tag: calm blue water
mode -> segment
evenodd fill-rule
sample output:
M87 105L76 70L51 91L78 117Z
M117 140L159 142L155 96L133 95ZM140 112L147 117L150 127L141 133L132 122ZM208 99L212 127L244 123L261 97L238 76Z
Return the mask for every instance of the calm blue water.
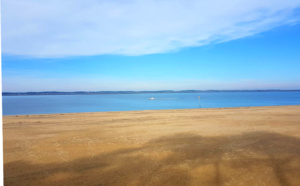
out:
M206 93L173 93L151 94L119 94L85 95L51 95L29 96L3 96L3 115L14 115L37 114L62 113L94 112L109 111L149 110L170 109L176 109L199 108L198 96L200 96L200 102L201 108L239 107L250 106L264 106L287 105L300 105L300 92L210 92ZM157 98L153 100L148 99L152 97Z

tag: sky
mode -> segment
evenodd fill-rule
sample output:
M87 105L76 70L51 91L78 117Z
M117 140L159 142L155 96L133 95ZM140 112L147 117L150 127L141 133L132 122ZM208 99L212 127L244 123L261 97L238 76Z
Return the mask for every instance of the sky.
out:
M82 1L76 0L52 1L28 0L3 0L1 5L2 47L2 92L54 91L98 91L147 90L240 90L263 89L281 89L285 90L300 89L300 0L287 1L277 0L229 0L225 1L219 0L150 0L146 1L136 0L90 0Z

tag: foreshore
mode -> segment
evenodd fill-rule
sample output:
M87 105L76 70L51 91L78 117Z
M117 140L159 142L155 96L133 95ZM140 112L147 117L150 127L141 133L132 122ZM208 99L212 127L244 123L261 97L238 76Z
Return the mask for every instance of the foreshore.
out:
M300 185L300 106L273 106L271 107L253 107L198 109L139 111L107 112L67 114L51 114L12 116L3 116L4 185L50 185L165 185L273 185Z

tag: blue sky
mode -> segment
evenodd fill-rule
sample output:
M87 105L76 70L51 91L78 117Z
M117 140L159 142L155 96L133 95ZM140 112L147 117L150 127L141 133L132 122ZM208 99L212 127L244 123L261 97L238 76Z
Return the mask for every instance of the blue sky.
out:
M195 89L199 90L218 89L300 89L300 23L299 1L244 1L232 0L216 7L216 2L208 1L202 4L195 1L160 1L151 0L146 4L136 0L120 1L86 1L84 5L79 1L55 1L44 3L33 0L23 1L11 0L2 2L2 88L4 92L27 91L91 91L114 90L178 90ZM28 11L27 6L32 9Z

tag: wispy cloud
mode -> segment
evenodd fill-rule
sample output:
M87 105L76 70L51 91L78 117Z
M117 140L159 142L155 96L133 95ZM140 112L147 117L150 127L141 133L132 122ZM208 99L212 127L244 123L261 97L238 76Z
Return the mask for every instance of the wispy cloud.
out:
M247 0L229 0L225 1L215 0L200 1L196 0L151 0L147 1L137 0L101 0L89 0L85 1L75 0L54 0L50 1L28 0L3 0L2 5L2 53L35 57L60 57L86 55L117 54L128 55L139 55L175 51L185 47L199 46L241 38L265 31L281 25L294 23L299 20L299 15L295 15L295 11L300 5L300 0Z

